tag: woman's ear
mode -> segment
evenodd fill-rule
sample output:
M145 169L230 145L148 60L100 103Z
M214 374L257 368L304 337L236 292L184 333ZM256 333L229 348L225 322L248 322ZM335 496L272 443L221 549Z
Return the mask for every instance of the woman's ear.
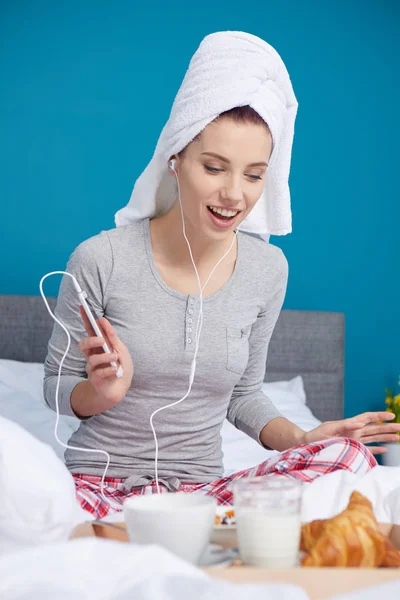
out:
M176 174L176 160L175 156L173 156L169 159L168 163L168 167L170 174Z

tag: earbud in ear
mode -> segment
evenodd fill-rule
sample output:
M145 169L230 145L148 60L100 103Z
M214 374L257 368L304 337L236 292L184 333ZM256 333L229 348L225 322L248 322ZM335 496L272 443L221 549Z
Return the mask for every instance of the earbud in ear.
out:
M173 172L176 172L175 165L176 161L175 159L171 159L169 162L169 166Z

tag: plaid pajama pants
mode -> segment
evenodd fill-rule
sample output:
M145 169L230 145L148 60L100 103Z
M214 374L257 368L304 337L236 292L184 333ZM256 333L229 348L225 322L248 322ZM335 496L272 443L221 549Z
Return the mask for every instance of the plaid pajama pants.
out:
M348 438L333 438L323 441L292 448L278 454L255 467L243 470L208 483L182 483L178 491L188 493L201 493L215 497L219 505L232 505L233 499L231 484L236 480L245 477L267 476L292 478L308 483L320 476L341 469L360 474L366 473L378 464L366 446L355 440ZM113 506L105 502L101 494L101 477L78 474L73 474L75 482L77 497L82 507L97 518L102 518L117 511L114 504L122 504L127 498L137 495L149 494L157 492L155 481L142 487L135 488L128 492L120 489L124 479L118 478L105 478L103 491L106 498L112 499ZM160 492L165 493L171 492L160 482Z

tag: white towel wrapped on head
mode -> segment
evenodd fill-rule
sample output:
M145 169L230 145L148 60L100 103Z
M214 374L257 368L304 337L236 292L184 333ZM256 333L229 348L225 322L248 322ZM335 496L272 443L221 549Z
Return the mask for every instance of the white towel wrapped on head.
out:
M147 217L155 217L166 213L174 203L176 195L173 178L168 174L168 160L187 146L205 127L222 113L235 107L249 105L260 115L267 124L272 134L273 149L267 172L264 191L254 208L241 225L241 230L258 234L284 235L291 232L290 192L288 182L295 121L298 106L287 70L278 53L262 39L248 33L227 31L211 34L205 37L191 60L185 77L174 101L169 119L161 133L152 159L136 182L128 205L115 214L115 226L122 226Z

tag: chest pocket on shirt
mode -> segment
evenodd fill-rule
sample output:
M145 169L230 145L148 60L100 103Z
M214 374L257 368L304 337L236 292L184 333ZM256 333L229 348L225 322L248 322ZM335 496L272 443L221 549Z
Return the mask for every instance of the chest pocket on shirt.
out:
M240 375L244 374L249 358L249 337L251 332L252 324L244 327L227 327L227 369Z

